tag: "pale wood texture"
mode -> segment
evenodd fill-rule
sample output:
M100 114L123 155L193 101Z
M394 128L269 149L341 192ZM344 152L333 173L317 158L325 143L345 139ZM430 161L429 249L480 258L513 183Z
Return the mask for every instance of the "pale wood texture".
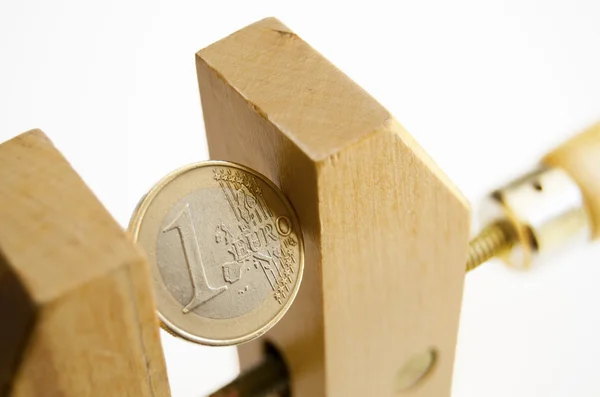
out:
M596 239L600 237L600 122L584 132L571 139L547 155L543 160L544 164L561 168L565 170L575 181L579 186L583 193L591 221L593 238Z
M0 395L17 397L145 396L161 397L170 395L160 341L150 278L145 259L85 184L41 131L32 130L0 145L0 249L3 254L0 264L0 313L3 323L0 336Z
M432 347L439 351L439 359L432 374L406 395L417 397L449 397L460 309L469 231L469 211L467 202L412 138L382 106L278 20L270 18L258 22L200 51L197 55L197 71L211 158L239 162L264 173L279 185L295 207L303 227L306 244L306 266L304 280L297 299L285 318L265 336L283 352L291 370L293 397L348 396L394 396L394 375L410 356ZM262 341L241 346L240 351L242 368L259 360Z

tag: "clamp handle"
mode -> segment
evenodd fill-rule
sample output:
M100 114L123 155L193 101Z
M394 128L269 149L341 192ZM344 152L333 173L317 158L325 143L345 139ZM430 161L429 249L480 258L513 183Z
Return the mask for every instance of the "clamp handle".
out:
M583 196L592 231L591 235L592 239L596 239L600 237L600 122L584 132L572 138L551 152L543 158L542 163L547 166L563 169L576 182L580 189Z

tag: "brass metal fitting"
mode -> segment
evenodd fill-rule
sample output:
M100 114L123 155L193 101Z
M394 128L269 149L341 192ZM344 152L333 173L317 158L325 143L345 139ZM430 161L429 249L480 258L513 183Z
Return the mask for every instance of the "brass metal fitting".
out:
M541 167L495 191L483 203L481 218L484 225L489 225L471 244L469 259L475 246L493 248L482 258L483 262L493 256L498 256L511 266L520 269L528 269L536 258L571 242L591 239L591 226L583 195L577 183L562 169L556 168ZM478 238L487 242L488 247L483 244L474 244ZM489 237L484 236L487 228ZM472 269L479 264L472 263ZM498 225L505 225L501 229Z

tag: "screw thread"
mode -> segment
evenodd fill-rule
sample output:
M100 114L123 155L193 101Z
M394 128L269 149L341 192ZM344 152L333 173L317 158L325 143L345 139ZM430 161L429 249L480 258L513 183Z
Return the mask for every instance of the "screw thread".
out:
M256 366L241 374L230 383L213 393L208 397L264 397L273 395L282 396L287 396L289 391L289 375L287 367L281 358L275 355L267 355L267 358Z
M467 272L476 268L488 260L498 255L503 251L511 247L516 240L516 236L512 227L507 221L499 221L486 226L469 244L466 268Z

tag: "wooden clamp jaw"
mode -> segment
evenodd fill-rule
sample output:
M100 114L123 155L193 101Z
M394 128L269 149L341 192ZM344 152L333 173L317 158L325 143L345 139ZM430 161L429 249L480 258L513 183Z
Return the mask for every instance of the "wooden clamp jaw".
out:
M267 175L280 186L295 207L303 227L306 244L305 276L299 295L286 317L265 336L282 352L290 368L293 396L409 396L428 397L449 397L463 285L469 230L469 205L460 193L396 120L380 104L278 20L270 18L255 23L200 51L197 55L197 71L211 159L236 161ZM415 355L432 349L436 351L436 362L426 379L404 392L397 385L400 369ZM262 341L240 346L242 370L261 359Z
M146 261L130 240L71 167L41 131L33 130L0 145L0 293L0 318L4 321L0 331L0 396L26 397L37 396L81 397L86 396L140 396L165 397L169 395L165 365L158 333L152 289Z

